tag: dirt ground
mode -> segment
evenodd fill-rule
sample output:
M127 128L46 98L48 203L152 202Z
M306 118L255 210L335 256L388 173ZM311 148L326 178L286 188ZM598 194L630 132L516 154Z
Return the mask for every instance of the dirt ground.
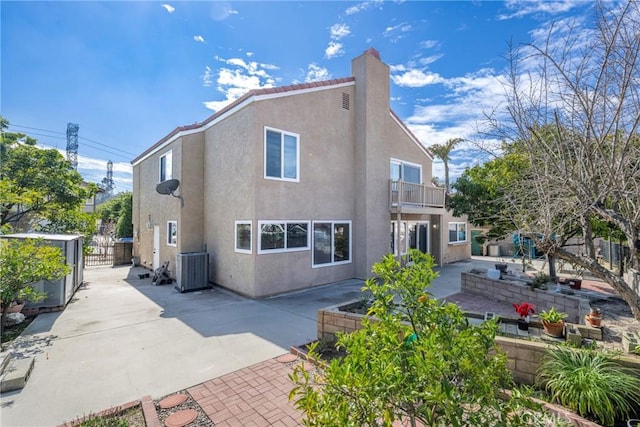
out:
M603 328L603 339L601 343L603 347L611 349L620 350L622 341L622 333L625 331L640 333L640 322L633 317L631 310L626 302L619 298L611 298L604 300L595 300L591 302L591 306L600 308L603 313L603 318L602 322Z

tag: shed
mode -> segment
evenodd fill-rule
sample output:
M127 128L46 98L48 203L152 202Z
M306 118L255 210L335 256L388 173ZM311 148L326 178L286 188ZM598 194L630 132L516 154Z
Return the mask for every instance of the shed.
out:
M59 247L66 259L66 264L71 267L71 272L61 279L50 281L40 281L33 285L34 289L38 292L45 292L47 295L45 299L36 303L27 302L24 309L63 309L65 305L69 302L74 293L83 281L83 236L71 234L18 233L9 235L2 236L2 238L23 240L28 239L43 239L43 241L52 246Z

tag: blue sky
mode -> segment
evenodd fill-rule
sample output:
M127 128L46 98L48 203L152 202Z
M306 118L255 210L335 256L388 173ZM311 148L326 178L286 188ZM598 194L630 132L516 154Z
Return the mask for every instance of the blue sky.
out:
M67 122L79 124L78 169L89 182L100 182L105 175L107 159L112 161L116 191L131 190L131 160L178 126L198 122L251 89L350 76L350 61L371 46L391 68L391 107L426 146L458 137L478 141L477 127L484 113L500 107L503 88L500 79L507 65L505 58L510 40L517 45L541 39L551 24L571 19L578 25L588 24L594 3L582 1L512 1L451 1L339 1L303 2L285 1L196 2L1 1L1 114L11 122L10 130L31 134L43 145L65 150ZM465 168L481 160L469 141L452 154L451 176L455 179ZM441 162L434 162L434 175L444 177Z

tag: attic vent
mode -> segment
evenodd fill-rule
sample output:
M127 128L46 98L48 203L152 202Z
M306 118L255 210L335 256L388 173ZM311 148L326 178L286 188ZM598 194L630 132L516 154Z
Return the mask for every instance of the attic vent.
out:
M350 99L349 94L345 93L342 93L342 108L348 110L350 109L350 105L349 103Z

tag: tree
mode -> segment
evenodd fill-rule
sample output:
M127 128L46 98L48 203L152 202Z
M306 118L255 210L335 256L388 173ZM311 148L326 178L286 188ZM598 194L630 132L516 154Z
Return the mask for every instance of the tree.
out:
M0 299L2 303L2 313L0 321L0 335L4 330L5 318L11 303L17 299L22 299L35 302L44 297L33 289L32 285L42 280L56 280L69 273L70 267L66 264L66 260L60 248L48 245L39 239L22 239L0 239Z
M640 21L636 18L640 12L640 2L610 3L600 2L595 9L595 27L590 30L578 29L566 23L551 27L545 41L512 48L509 54L510 66L506 86L508 118L493 117L492 125L497 137L510 145L518 145L529 166L508 188L503 198L516 229L534 238L536 247L548 254L585 269L611 285L630 306L636 318L640 320L640 297L622 277L598 263L594 240L604 227L621 232L631 255L631 267L640 265L640 130L640 51ZM575 253L562 246L571 235L580 235L584 240L585 253Z
M450 154L454 149L458 143L462 142L464 140L461 138L453 138L448 140L445 144L441 145L439 144L435 144L429 147L432 153L433 153L443 161L445 172L445 186L446 194L450 194L449 168Z
M98 207L98 215L104 223L111 223L115 224L115 232L118 237L129 237L133 236L132 211L132 192L122 192Z
M452 210L454 216L460 216L467 215L469 221L478 226L490 226L487 238L501 238L512 232L517 230L516 220L508 194L510 189L525 172L528 168L528 160L523 154L517 151L517 146L505 146L502 155L479 165L466 169L452 186L456 191L450 195L447 201L447 208Z
M36 140L20 133L6 132L8 121L0 116L1 139L0 144L0 230L27 231L40 227L46 230L48 226L58 232L70 232L77 231L64 228L65 217L79 212L87 199L95 194L96 184L82 185L82 177L56 149L40 149L35 146Z
M504 354L494 345L497 323L492 320L477 326L470 325L460 308L451 303L441 303L429 297L425 290L436 276L432 256L412 249L403 263L389 254L372 268L377 278L368 280L362 290L372 292L373 302L368 314L377 320L365 321L361 330L339 336L337 346L346 349L346 356L333 360L313 375L299 365L290 376L295 385L289 397L305 415L305 424L313 426L390 426L396 421L408 421L413 425L472 425L483 426L506 425L533 425L536 412L524 409L534 407L528 399L516 392L506 397L501 391L513 385ZM311 356L318 357L312 349ZM406 264L408 258L414 262Z

